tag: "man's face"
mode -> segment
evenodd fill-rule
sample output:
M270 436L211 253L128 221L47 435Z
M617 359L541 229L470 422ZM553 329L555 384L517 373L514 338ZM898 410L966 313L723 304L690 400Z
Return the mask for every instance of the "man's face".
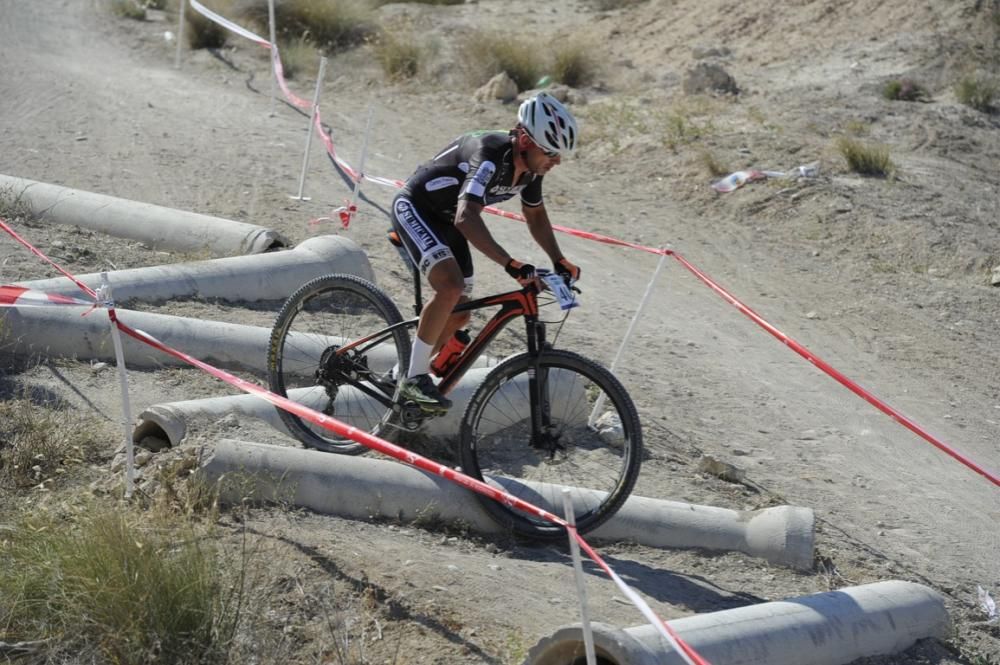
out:
M522 148L525 154L525 159L528 170L537 175L545 175L555 166L561 163L561 157L559 154L549 153L537 145L526 133L522 132L521 136Z

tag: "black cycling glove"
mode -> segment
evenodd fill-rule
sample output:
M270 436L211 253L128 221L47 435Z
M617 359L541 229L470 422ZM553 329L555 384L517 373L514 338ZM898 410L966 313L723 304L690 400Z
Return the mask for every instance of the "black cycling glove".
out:
M581 269L565 258L561 258L554 266L555 272L564 278L567 283L577 282L580 279Z
M505 270L511 277L516 279L523 287L535 279L535 269L534 265L522 263L511 258L505 266Z

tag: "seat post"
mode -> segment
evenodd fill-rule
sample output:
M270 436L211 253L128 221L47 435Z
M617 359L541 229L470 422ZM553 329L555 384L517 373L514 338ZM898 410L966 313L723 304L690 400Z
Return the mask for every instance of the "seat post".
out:
M405 249L402 242L397 233L394 229L390 228L387 233L387 238L396 249L404 263L411 268L413 279L414 289L414 311L416 316L420 316L422 309L422 297L420 276L419 269Z
M411 267L413 278L415 303L414 301L414 309L415 315L419 317L422 311L422 295L420 275L418 268L410 261L408 261Z

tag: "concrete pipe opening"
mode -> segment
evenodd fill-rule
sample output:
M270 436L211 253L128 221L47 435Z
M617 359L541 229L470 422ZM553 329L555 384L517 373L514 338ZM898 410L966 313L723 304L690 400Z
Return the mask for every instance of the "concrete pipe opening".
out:
M159 423L148 420L139 425L134 431L132 437L135 445L152 452L159 452L168 448L172 447L171 441L167 432L163 429Z
M656 662L643 644L623 630L610 625L594 621L591 625L594 642L595 655L598 665L650 665ZM586 665L585 648L582 629L577 625L560 628L552 635L540 641L529 653L524 665Z

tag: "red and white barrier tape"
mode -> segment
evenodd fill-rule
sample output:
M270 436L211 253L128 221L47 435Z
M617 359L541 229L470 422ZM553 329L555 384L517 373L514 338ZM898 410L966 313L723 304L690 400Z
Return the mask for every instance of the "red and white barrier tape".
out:
M188 0L190 7L207 18L233 32L267 47L271 46L270 41L244 28L209 9L196 0Z
M676 252L668 250L671 255L693 274L715 292L766 331L847 388L900 424L972 470L986 478L995 485L1000 486L1000 477L997 473L989 471L983 466L931 434L894 408L837 370L801 344L776 328Z
M202 370L216 378L339 435L353 440L404 463L427 472L440 476L465 488L488 497L507 506L538 517L569 530L573 537L603 570L607 571L614 582L650 622L678 652L688 665L709 665L702 659L692 660L688 654L695 652L675 634L663 619L659 618L642 598L628 587L565 520L554 514L455 470L299 404L166 345L147 333L127 326L118 317L114 306L104 303L110 319L122 333ZM31 251L72 279L78 286L89 291L87 287L18 235L1 219L0 227L16 238Z
M6 232L19 243L46 263L54 267L57 271L71 280L85 293L95 300L98 300L96 292L54 262L15 232L3 219L0 219L0 229Z
M65 305L74 305L95 306L95 301L88 301L58 294L53 294L11 285L0 285L0 307L42 306Z

